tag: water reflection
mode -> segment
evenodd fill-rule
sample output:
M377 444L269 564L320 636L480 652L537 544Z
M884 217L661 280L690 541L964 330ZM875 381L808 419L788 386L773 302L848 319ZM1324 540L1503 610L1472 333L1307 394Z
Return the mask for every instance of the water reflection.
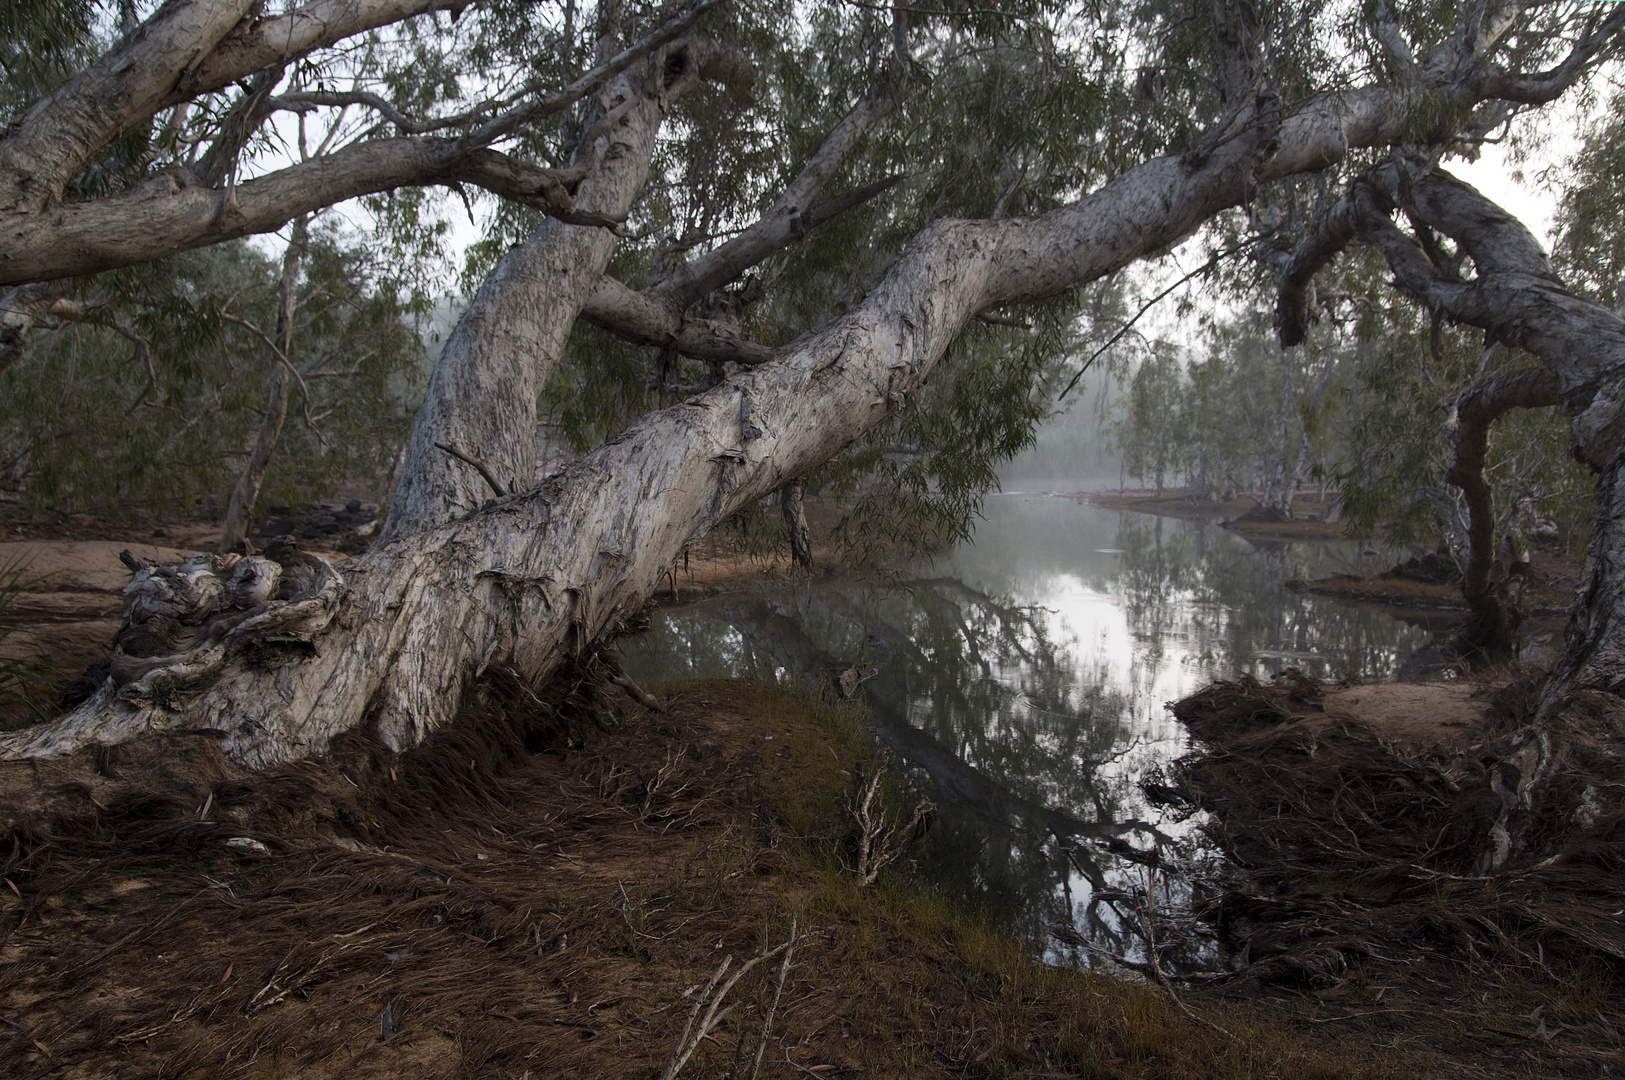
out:
M1143 891L1155 888L1159 915L1190 907L1195 822L1172 820L1146 800L1139 782L1188 748L1185 733L1163 706L1217 676L1266 675L1291 666L1329 677L1388 678L1429 636L1425 625L1287 590L1287 581L1339 572L1369 572L1378 559L1346 543L1256 545L1210 524L1112 512L1070 499L1008 495L990 500L973 543L890 581L831 578L774 583L663 612L649 633L626 644L626 663L640 681L699 675L828 676L854 663L873 664L879 673L864 686L878 732L942 808L938 826L919 855L918 871L939 888L1023 933L1052 956L1086 960L1089 950L1049 935L1053 927L1071 927L1099 949L1143 959ZM1189 969L1221 961L1211 942L1162 927L1170 966Z

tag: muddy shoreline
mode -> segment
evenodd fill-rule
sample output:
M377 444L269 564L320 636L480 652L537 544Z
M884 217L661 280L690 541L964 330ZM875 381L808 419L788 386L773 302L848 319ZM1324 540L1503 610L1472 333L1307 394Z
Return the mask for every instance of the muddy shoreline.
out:
M781 995L766 964L732 990L731 1011L682 1075L719 1076L754 1045L775 997L763 1076L1091 1076L1096 1077L1411 1076L1427 1071L1379 1050L1355 1055L1312 1028L1299 1032L1243 1001L1204 1003L1196 1020L1162 990L1140 981L1034 962L1031 948L911 887L903 873L864 889L848 871L846 794L868 751L847 706L738 682L662 688L666 711L656 714L600 697L582 671L576 682L536 693L492 683L455 728L405 756L353 739L324 759L267 775L241 775L201 740L165 736L112 754L83 753L41 771L32 765L0 766L6 833L0 892L0 1056L14 1075L593 1076L654 1077L670 1060L696 999L727 956L736 968L800 933Z
M1095 491L1072 495L1104 508L1191 520L1209 520L1251 539L1275 541L1342 539L1346 532L1341 520L1327 520L1332 508L1330 503L1301 494L1293 500L1293 519L1281 521L1263 520L1257 515L1258 505L1254 499L1208 500L1177 493Z

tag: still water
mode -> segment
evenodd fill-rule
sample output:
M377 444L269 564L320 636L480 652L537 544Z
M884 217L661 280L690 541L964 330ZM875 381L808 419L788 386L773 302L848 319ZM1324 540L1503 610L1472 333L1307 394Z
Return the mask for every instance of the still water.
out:
M1257 544L1209 523L1111 511L1070 497L1013 493L990 497L972 543L884 580L830 577L773 582L661 612L650 632L624 643L628 672L650 684L694 675L824 679L857 663L875 669L863 687L879 738L896 756L909 785L938 805L938 822L916 856L916 871L941 892L1020 932L1051 959L1093 962L1106 953L1143 960L1148 916L1168 966L1194 970L1224 963L1217 946L1186 918L1212 869L1197 839L1200 822L1151 804L1140 785L1190 748L1189 738L1165 706L1216 678L1272 674L1291 666L1319 676L1385 680L1432 637L1426 624L1294 592L1285 583L1336 573L1373 573L1393 560L1345 542Z

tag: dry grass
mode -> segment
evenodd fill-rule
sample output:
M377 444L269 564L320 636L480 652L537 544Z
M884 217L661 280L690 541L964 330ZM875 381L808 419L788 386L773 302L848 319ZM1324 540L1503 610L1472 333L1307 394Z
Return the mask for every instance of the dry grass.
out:
M1508 736L1529 714L1537 681L1512 682L1491 696L1466 745L1401 742L1353 716L1327 716L1331 687L1290 672L1267 686L1250 681L1215 684L1174 708L1207 745L1175 768L1171 787L1152 787L1162 798L1210 810L1209 832L1239 867L1211 911L1249 963L1242 980L1207 997L1274 998L1283 1014L1370 1040L1435 1049L1466 1074L1607 1076L1624 1064L1625 926L1618 917L1619 873L1625 865L1625 821L1606 796L1620 791L1621 764L1608 747L1621 719L1618 702L1576 702L1551 733L1558 750L1545 797L1525 824L1526 848L1493 874L1481 870L1500 804L1491 782L1508 752ZM1600 810L1589 826L1577 823L1574 809L1589 798Z
M155 740L124 752L0 770L0 794L10 809L0 859L0 1071L9 1077L654 1076L668 1063L696 993L729 952L742 961L784 941L793 920L810 931L785 977L760 1076L842 1076L1337 1077L1402 1075L1382 1057L1307 1044L1245 1005L1221 1005L1212 1014L1237 1040L1188 1019L1156 988L1033 962L1019 943L888 876L866 890L839 869L840 802L867 748L849 704L738 684L695 684L656 716L638 709L603 730L585 721L606 705L580 677L541 694L500 682L487 687L452 732L403 757L354 739L325 759L260 777L238 774L203 740ZM766 962L732 992L738 1007L697 1050L682 1075L720 1078L753 1050L778 972Z

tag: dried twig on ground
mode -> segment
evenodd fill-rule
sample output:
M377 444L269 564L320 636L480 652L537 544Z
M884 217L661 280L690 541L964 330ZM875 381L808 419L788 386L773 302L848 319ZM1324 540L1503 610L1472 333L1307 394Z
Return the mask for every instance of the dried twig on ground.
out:
M660 1075L660 1080L675 1080L701 1042L733 1011L733 1005L721 1009L723 1001L739 980L758 965L786 953L786 962L781 968L779 990L788 967L789 956L798 940L793 922L792 935L784 943L753 958L743 964L729 976L734 958L731 954L725 958L697 998L667 1067ZM763 1051L760 1046L755 1057L758 1064ZM772 1014L770 1009L766 1023L770 1025ZM776 990L774 1000L776 1006L779 994ZM753 1065L751 1077L756 1073Z
M740 1076L740 1061L736 1061L731 1080L756 1080L762 1063L773 1022L792 963L795 947L798 941L797 920L793 917L783 959L776 978L773 995L766 1011L751 1062L748 1069Z
M934 819L936 808L928 799L921 800L901 833L885 806L884 783L891 757L883 754L870 770L860 766L856 773L854 787L845 807L853 822L853 851L850 861L844 851L841 855L842 866L855 876L863 888L873 885L881 871L900 857L909 845L922 838Z

